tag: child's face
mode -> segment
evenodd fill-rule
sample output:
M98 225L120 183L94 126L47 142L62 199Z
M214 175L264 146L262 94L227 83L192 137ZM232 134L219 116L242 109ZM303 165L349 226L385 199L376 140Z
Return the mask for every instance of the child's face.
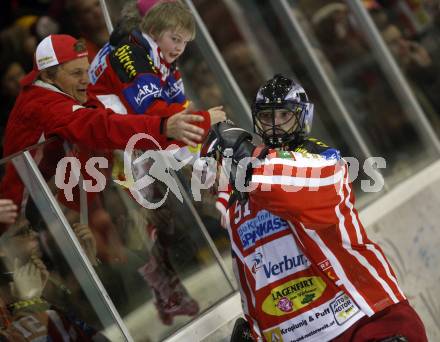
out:
M164 58L167 63L171 63L175 61L184 51L188 42L192 39L190 33L184 30L176 30L178 31L167 30L161 34L158 38L155 38L155 41L158 45L162 53Z

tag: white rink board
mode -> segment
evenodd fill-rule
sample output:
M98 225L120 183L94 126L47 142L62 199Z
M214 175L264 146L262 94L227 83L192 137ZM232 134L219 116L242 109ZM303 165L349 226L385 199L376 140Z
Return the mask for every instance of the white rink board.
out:
M401 193L392 191L384 196L383 200L379 199L373 206L383 208L385 203L390 203L392 207L384 208L386 212L383 216L374 218L374 222L366 228L371 239L379 243L397 275L398 281L411 304L415 307L426 327L429 341L440 341L440 204L440 168L437 162L434 169L430 166L429 175L423 171L398 186L403 190L412 193L410 198L405 198L402 203ZM366 208L361 214L362 218L370 208ZM417 190L414 194L413 189L419 185Z

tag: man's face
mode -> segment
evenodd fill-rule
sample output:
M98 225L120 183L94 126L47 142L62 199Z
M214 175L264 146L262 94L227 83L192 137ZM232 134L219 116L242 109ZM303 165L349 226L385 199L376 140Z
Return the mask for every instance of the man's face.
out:
M168 30L161 34L158 38L155 38L155 41L158 45L162 53L164 58L167 63L171 63L175 61L184 51L188 42L191 40L191 34L184 30L178 30L174 31Z
M86 90L89 83L88 71L89 63L87 57L81 57L63 64L59 67L55 77L51 82L60 89L67 94L71 96L75 99L81 104L87 102L87 94Z

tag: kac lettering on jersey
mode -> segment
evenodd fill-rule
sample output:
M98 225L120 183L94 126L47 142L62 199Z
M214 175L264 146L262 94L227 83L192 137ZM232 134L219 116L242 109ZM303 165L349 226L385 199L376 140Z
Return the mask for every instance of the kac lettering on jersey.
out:
M288 225L286 221L278 217L273 215L266 210L262 210L257 213L256 217L244 223L239 227L237 231L241 242L244 249L247 249L255 245L255 243L261 239L283 230L288 229Z

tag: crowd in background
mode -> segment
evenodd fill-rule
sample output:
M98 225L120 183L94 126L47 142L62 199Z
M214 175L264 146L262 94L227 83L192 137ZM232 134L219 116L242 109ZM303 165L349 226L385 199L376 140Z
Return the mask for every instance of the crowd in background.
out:
M2 137L9 113L12 108L20 89L19 81L23 78L25 74L32 70L33 62L33 54L38 43L49 34L62 33L70 34L76 37L84 38L86 42L90 61L94 58L98 50L108 41L109 35L100 6L99 0L56 0L50 1L38 0L34 1L26 0L17 0L13 1L2 1L0 5L0 101L0 133Z

